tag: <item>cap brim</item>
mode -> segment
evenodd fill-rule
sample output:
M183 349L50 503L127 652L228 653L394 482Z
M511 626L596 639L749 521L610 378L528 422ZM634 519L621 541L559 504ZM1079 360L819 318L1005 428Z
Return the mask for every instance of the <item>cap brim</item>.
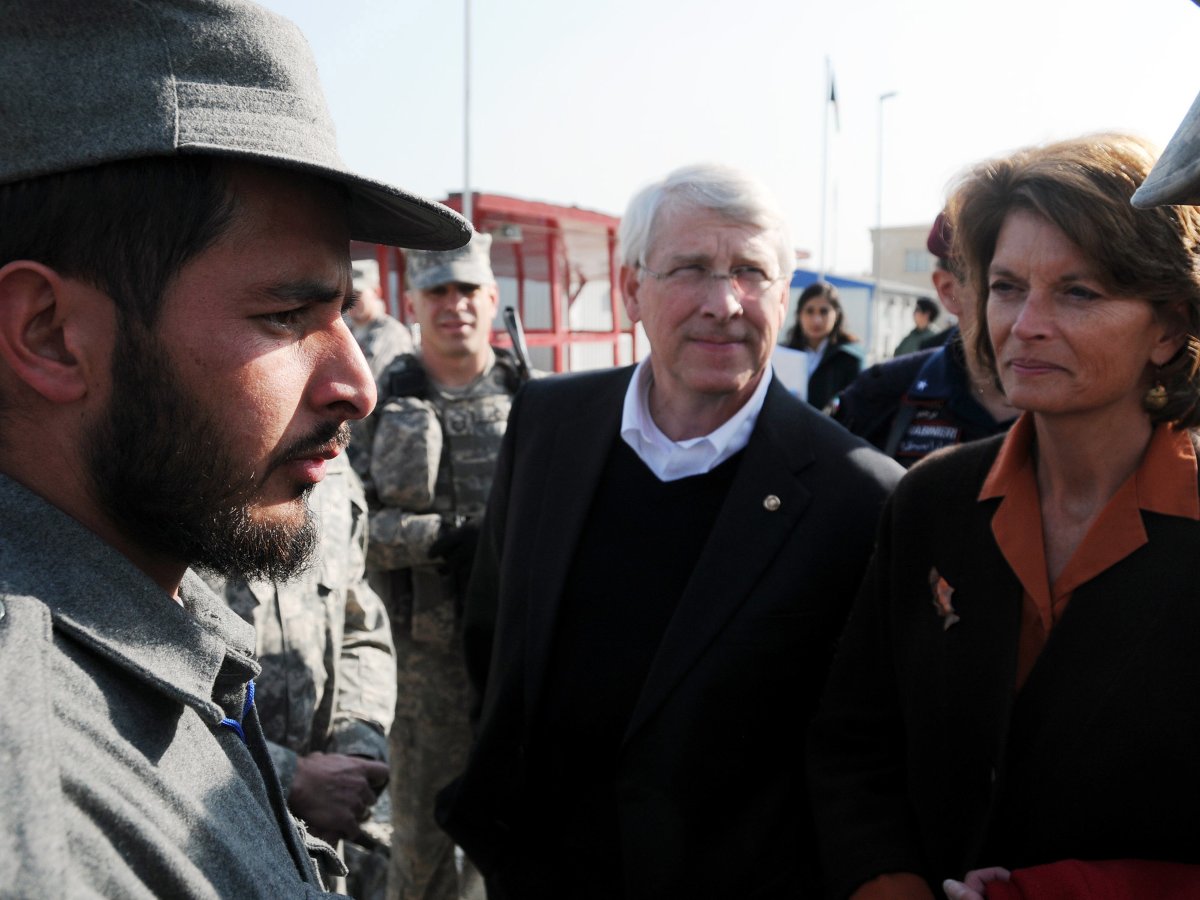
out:
M349 223L352 239L406 248L428 250L451 250L464 246L470 239L473 227L462 216L443 205L393 187L353 176L340 180L349 190L351 201L349 215Z
M1146 179L1132 196L1132 205L1142 208L1163 205L1200 205L1200 96L1197 96L1190 109Z
M409 276L410 286L419 291L445 284L456 283L475 285L495 284L495 277L491 270L475 263L458 260L453 262L428 268L415 275L410 268Z
M349 226L351 240L422 250L452 250L465 245L470 239L473 229L467 220L447 206L400 189L344 170L273 154L240 151L225 147L192 144L181 148L181 152L218 155L227 158L241 158L252 162L304 172L336 182L346 188L350 199Z

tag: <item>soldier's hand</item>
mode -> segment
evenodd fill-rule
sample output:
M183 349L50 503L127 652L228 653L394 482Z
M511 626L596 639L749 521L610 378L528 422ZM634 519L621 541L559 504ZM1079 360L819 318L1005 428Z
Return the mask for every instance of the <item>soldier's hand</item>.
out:
M288 801L293 812L305 821L313 834L331 843L358 835L361 822L366 820L379 792L387 784L389 768L386 763L355 756L315 752L298 758Z
M464 591L470 576L480 537L480 524L476 521L468 520L459 526L443 525L438 538L430 547L430 554L432 558L444 560L448 571L452 574L460 594Z

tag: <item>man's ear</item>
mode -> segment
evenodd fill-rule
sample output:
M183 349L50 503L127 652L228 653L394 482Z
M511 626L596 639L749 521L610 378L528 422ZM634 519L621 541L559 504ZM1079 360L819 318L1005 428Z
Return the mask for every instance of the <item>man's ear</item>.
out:
M931 278L941 305L946 309L948 313L958 318L962 313L962 303L957 293L961 288L957 278L949 271L939 268L935 268L931 275Z
M619 276L619 280L623 302L628 317L633 324L641 320L638 294L640 283L636 267L626 265L622 265Z
M65 279L53 270L39 263L23 260L9 263L0 269L0 361L24 384L51 403L72 403L87 395L96 366L109 363L116 316L110 299L100 291L73 279Z
M487 323L490 327L494 322L500 310L500 297L497 283L493 283L481 286L487 301L491 306L491 320Z
M409 322L415 321L416 317L416 312L413 299L414 293L412 290L405 290L403 293L403 300L405 315Z

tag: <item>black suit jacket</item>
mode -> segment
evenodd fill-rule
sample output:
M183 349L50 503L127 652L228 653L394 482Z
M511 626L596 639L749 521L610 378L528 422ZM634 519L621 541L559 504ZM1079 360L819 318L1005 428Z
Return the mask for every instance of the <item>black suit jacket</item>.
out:
M884 511L878 549L849 622L812 735L812 787L831 896L843 896L879 873L905 871L923 874L933 887L978 866L1022 867L1065 859L1145 858L1200 863L1200 844L1191 825L1200 802L1200 651L1200 522L1142 512L1149 543L1077 589L1019 694L1014 694L1023 589L991 536L991 519L1000 500L976 501L1003 438L998 436L930 457L911 470ZM932 572L954 590L949 598L958 620L947 628L933 601Z
M871 551L877 513L902 471L894 463L773 383L718 519L657 653L621 745L616 786L626 897L796 896L814 861L813 838L802 764L804 733L826 674L834 643ZM483 702L476 710L477 737L466 771L442 796L440 821L487 876L498 882L515 860L537 852L514 824L522 805L527 745L543 688L561 592L593 493L619 428L623 398L632 369L565 376L532 382L515 399L499 461L466 611L468 667Z

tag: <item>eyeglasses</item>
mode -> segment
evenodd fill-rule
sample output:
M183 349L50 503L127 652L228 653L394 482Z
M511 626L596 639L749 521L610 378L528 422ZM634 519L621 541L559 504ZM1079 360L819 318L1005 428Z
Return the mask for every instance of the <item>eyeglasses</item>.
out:
M745 300L759 300L767 290L784 276L770 277L759 267L747 265L733 267L728 273L715 272L704 266L696 264L678 266L665 273L661 273L651 270L643 264L639 264L640 269L657 280L662 281L669 289L682 291L701 290L706 288L714 281L722 281L728 279L738 297Z

